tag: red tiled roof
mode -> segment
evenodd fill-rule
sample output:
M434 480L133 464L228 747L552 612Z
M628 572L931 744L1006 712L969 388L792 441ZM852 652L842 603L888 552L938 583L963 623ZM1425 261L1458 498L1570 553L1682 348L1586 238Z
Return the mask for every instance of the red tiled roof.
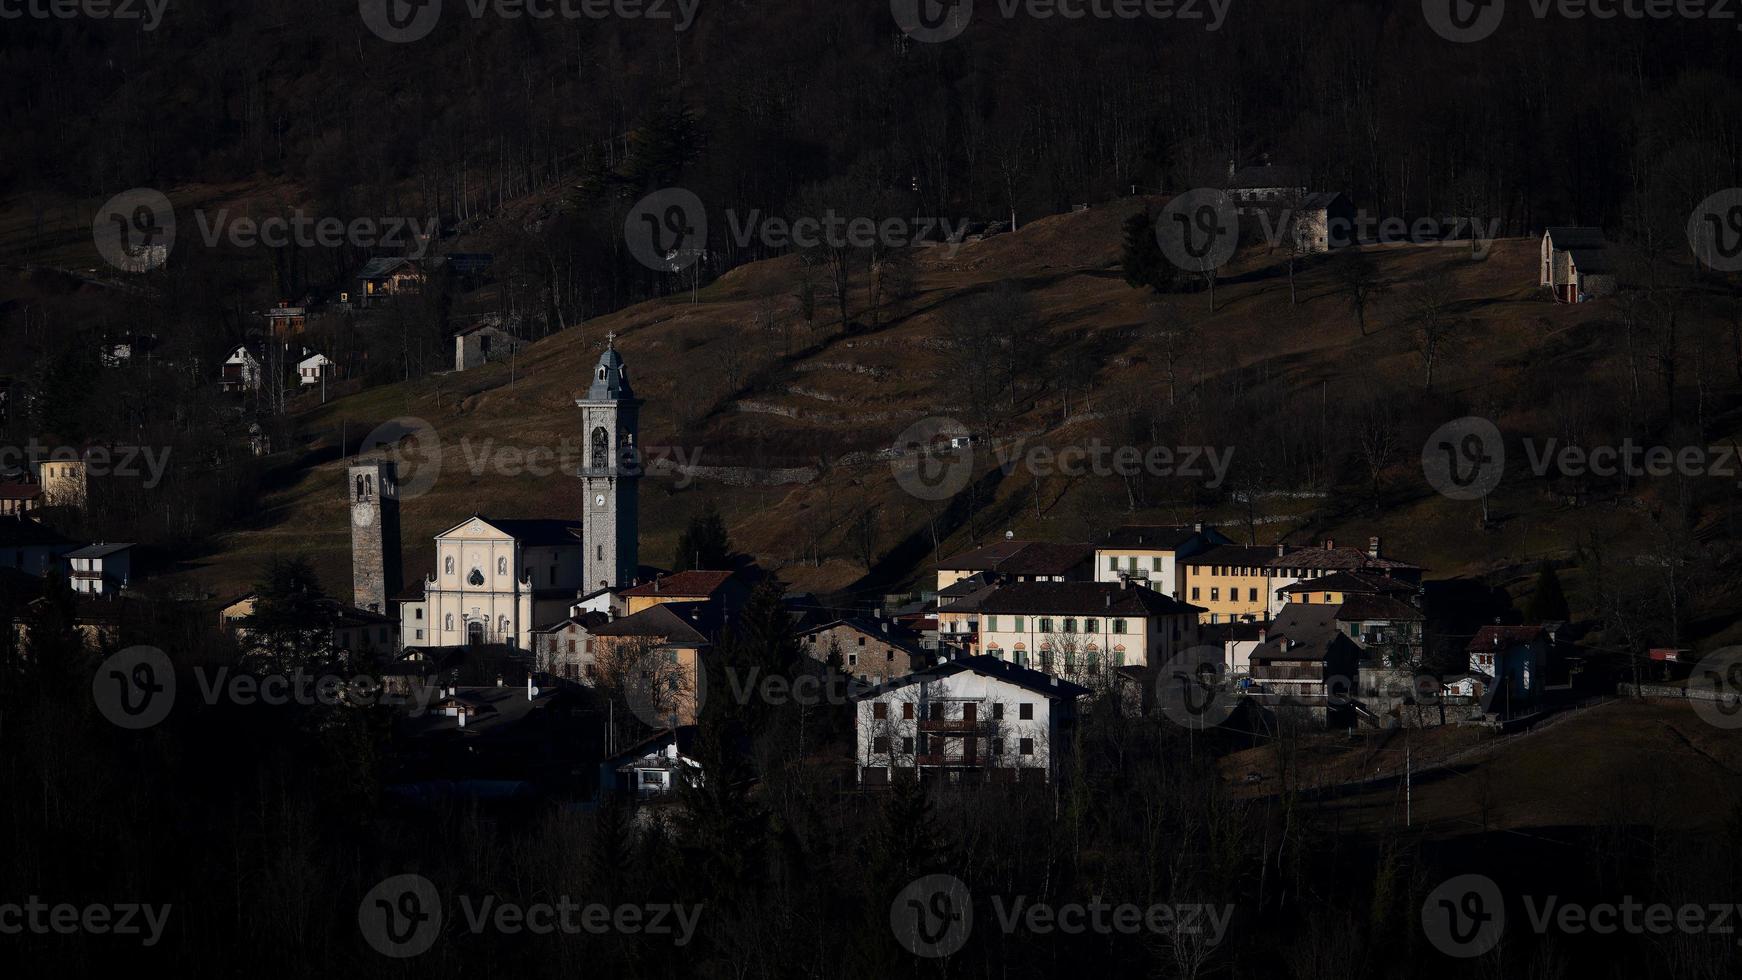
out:
M676 573L659 577L652 582L624 590L619 595L626 597L670 597L711 596L722 587L733 577L734 573L729 571L705 571L695 570Z
M1467 652L1482 652L1491 651L1497 648L1504 649L1517 645L1529 643L1544 632L1543 627L1539 625L1517 625L1513 626L1489 625L1481 628L1467 647Z

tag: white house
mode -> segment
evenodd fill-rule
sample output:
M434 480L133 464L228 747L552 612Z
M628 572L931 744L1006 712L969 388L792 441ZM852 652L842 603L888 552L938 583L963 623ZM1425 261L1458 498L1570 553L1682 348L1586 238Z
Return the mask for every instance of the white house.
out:
M262 360L258 352L247 345L241 345L234 349L223 365L220 388L227 392L250 390L258 390L263 376Z
M1052 780L1076 720L1079 699L1090 693L1086 688L996 658L981 656L950 660L855 695L857 768L861 783L886 783L893 772L943 774L950 780L989 779L993 781Z
M1115 583L1128 578L1168 596L1180 598L1180 583L1177 568L1177 560L1202 552L1213 546L1232 544L1231 540L1214 528L1199 523L1182 526L1122 526L1111 531L1095 548L1095 582Z
M600 785L602 793L613 791L631 796L639 801L652 801L671 794L683 784L699 781L702 774L701 767L692 754L697 729L692 725L666 729L607 758L602 765Z
M305 358L298 363L298 373L300 385L309 386L320 384L323 376L330 372L332 362L323 354L317 352Z
M475 516L436 536L436 567L423 582L423 598L401 602L401 636L406 647L507 644L531 651L534 627L566 618L584 580L581 522L549 519L507 520Z
M113 595L126 586L131 576L132 543L98 543L68 552L63 557L67 564L68 581L75 592L96 595Z
M1564 226L1546 228L1540 245L1539 260L1539 285L1550 289L1556 302L1579 303L1613 292L1616 284L1607 242L1602 229L1593 227Z
M1163 663L1199 642L1198 620L1202 609L1135 584L1082 582L1072 583L1028 582L1003 585L975 601L979 619L977 653L1072 680L1094 684L1118 667L1140 667Z

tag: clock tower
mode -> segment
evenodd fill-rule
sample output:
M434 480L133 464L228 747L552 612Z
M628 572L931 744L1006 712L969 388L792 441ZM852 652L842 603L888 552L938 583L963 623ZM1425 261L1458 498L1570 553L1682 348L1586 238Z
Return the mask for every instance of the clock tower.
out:
M584 460L579 473L583 491L583 592L631 584L638 568L638 485L643 463L638 442L638 412L641 401L634 396L621 355L614 348L614 335L609 335L605 352L600 357L586 395L575 403L581 409L585 443Z
M354 606L386 615L391 598L401 589L401 569L398 490L396 463L389 459L357 459L349 465L346 488L351 511Z

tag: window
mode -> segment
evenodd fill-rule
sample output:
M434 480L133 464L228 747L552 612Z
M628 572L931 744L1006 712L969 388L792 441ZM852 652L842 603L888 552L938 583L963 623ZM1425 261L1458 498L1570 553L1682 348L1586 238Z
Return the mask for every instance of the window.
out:
M1258 597L1258 591L1255 587L1248 590L1248 601L1252 602L1256 602Z
M1022 703L1019 707L1019 720L1033 720L1033 703Z
M566 639L566 649L568 653L574 653L576 649L576 641L572 638Z
M848 665L857 665L858 653L849 653L847 656L847 661Z
M1003 752L1003 738L994 738L990 740L990 754L994 756L1000 756Z
M1127 631L1126 621L1123 619L1113 619L1111 627L1111 633L1118 635L1124 635Z
M416 639L420 640L424 639L424 632L421 628L415 631Z
M1210 601L1219 601L1220 597L1220 589L1213 586L1210 590Z
M995 702L992 706L992 716L994 720L1002 720L1004 716L1004 706L1002 702Z
M450 576L454 574L455 568L454 558L449 556L444 559L444 574Z
M1021 738L1019 741L1019 754L1025 756L1032 756L1034 753L1034 739L1030 738Z
M934 702L929 707L929 714L930 720L937 721L944 720L945 715L944 710L944 705L940 702Z
M1021 633L1025 631L1024 616L1014 616L1014 632Z
M890 746L890 738L887 736L876 736L873 740L872 749L874 753L881 754L888 754Z
M993 615L988 615L986 618L986 632L993 632L997 630L997 617Z
M1099 620L1092 618L1084 619L1084 632L1091 634L1099 633Z
M1324 602L1328 604L1332 602L1331 593L1324 593Z
M1194 585L1191 589L1191 597L1194 602L1200 598L1200 588Z
M904 703L902 706L902 718L905 720L911 720L914 716L914 707L912 703Z
M926 734L922 733L917 736L917 750L919 754L923 755L928 753L930 747L930 743Z
M508 573L506 557L499 557L497 565L497 576L506 576Z
M914 740L910 737L903 737L901 741L901 752L905 755L912 755L914 748Z
M894 662L895 657L894 652L891 648L891 650L886 651L886 662Z
M1037 622L1037 631L1043 633L1052 633L1052 620L1049 618L1040 618Z
M1162 560L1160 556L1153 556L1151 559L1151 570L1157 572L1162 572Z
M1108 566L1109 570L1118 570L1118 556L1113 555L1108 557Z
M877 720L886 720L888 716L888 704L884 702L877 702L873 704L873 718Z
M414 612L414 619L418 620L422 620L424 612L422 608L417 608Z
M1063 632L1067 634L1073 634L1077 632L1076 627L1078 622L1073 618L1067 618L1063 620Z

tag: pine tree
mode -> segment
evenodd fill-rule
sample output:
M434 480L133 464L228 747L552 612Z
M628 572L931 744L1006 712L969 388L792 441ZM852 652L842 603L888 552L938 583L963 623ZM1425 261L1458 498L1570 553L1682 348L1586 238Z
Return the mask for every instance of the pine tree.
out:
M1123 224L1122 263L1126 282L1134 288L1149 288L1157 292L1162 291L1166 280L1165 261L1158 242L1152 217L1146 210L1134 213Z
M722 570L730 567L733 552L726 526L713 501L709 499L701 514L692 517L679 539L673 563L673 571L704 570Z
M1570 618L1569 604L1558 576L1553 566L1546 562L1542 565L1526 611L1529 622L1536 624L1547 622L1564 622Z

